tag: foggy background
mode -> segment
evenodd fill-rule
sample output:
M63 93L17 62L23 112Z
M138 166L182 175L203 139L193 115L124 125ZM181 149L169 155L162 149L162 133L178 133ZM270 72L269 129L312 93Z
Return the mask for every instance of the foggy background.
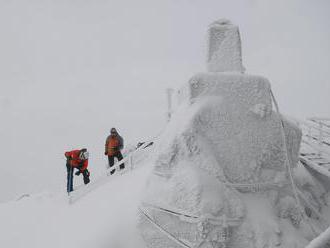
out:
M29 0L0 0L0 202L17 198L20 194L44 191L64 191L66 183L64 150L86 147L91 151L90 168L92 174L105 168L106 158L103 154L105 139L111 127L116 127L124 138L126 144L135 143L156 135L165 125L166 102L165 89L169 87L178 88L197 72L206 71L206 34L208 24L220 18L226 18L239 25L242 42L243 62L247 73L263 75L270 80L282 112L293 117L302 118L313 116L330 117L330 85L328 73L330 64L330 2L326 0L313 1L303 0L282 0L271 1L259 0L223 1L217 0L128 0Z

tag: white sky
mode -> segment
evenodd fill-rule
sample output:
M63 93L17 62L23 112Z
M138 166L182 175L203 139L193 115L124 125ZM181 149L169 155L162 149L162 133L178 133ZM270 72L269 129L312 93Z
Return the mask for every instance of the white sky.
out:
M91 168L103 168L105 161L103 154L104 139L112 126L117 127L128 143L156 135L165 124L166 99L165 88L169 87L178 88L197 72L205 71L205 51L207 26L216 19L227 18L240 27L243 50L243 61L248 73L266 76L270 81L282 111L289 115L300 118L311 116L330 116L330 82L327 74L330 67L330 1L286 0L267 1L261 0L222 1L218 0L76 0L0 0L0 156L0 201L22 193L44 189L65 188L63 152L68 149L85 146L92 151Z

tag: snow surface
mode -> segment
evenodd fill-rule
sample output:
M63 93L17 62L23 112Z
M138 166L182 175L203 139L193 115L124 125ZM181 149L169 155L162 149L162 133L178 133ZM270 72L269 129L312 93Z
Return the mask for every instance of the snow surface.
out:
M151 165L146 165L131 172L118 177L110 178L108 183L92 192L74 204L69 204L67 196L63 194L55 195L47 193L25 197L18 201L0 204L0 246L8 248L82 248L86 247L105 248L114 247L118 248L135 247L144 247L135 228L137 221L137 209L141 196L141 192L145 186L145 182L150 170Z
M307 246L305 247L308 248L322 248L324 247L326 243L330 241L330 227L324 231L321 235L314 240Z

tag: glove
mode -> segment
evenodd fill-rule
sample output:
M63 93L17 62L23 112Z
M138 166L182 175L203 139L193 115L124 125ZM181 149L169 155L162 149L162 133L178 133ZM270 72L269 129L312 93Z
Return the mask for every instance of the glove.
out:
M108 155L108 152L107 151L103 154Z
M77 176L79 176L81 173L81 171L79 170L74 174Z

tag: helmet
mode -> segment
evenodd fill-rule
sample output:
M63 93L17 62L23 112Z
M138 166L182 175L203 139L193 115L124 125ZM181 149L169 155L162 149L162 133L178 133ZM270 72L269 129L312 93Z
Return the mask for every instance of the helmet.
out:
M112 134L116 134L117 132L117 130L115 128L111 128L110 133Z
M89 151L88 153L87 149L82 149L79 155L79 159L83 160L87 160L89 157Z

